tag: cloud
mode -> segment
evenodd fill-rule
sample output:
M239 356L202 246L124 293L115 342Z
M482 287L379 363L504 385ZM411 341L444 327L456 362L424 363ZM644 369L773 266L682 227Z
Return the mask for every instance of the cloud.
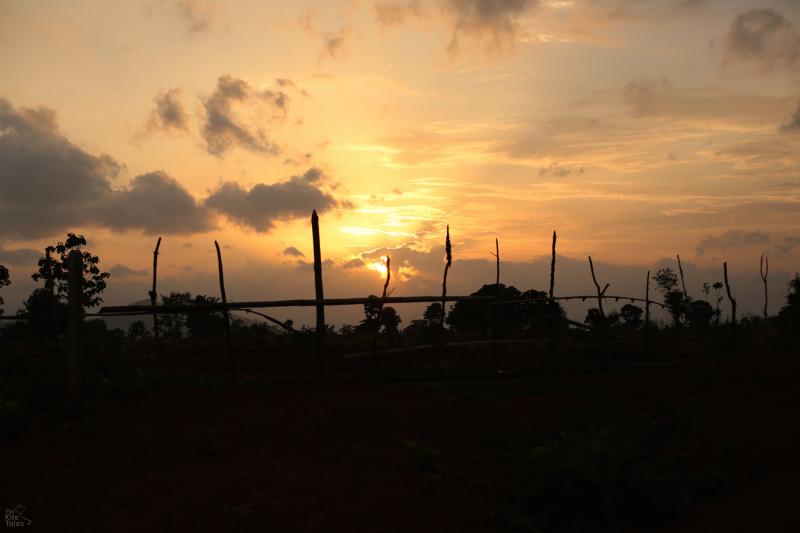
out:
M292 246L289 246L283 250L282 255L286 256L295 257L305 257L305 254L297 248Z
M708 235L699 242L696 248L698 255L704 255L707 250L723 250L760 245L764 245L769 242L770 238L767 234L757 231L729 230L722 234L718 235Z
M41 256L42 252L32 249L27 248L11 249L7 249L0 247L0 264L6 265L36 265L38 260Z
M93 206L111 193L110 178L117 175L122 166L108 155L95 156L81 149L59 133L55 110L43 107L33 109L21 108L17 111L6 99L0 98L0 198L0 225L6 238L42 236L65 227L79 225L90 220Z
M206 33L210 28L214 20L214 13L215 7L212 2L204 2L200 0L175 0L174 7L182 19L188 31L192 34Z
M134 270L127 266L121 264L117 264L109 270L109 271L113 278L128 278L138 276L147 275L148 271L144 269L138 269Z
M205 201L204 205L226 216L232 221L260 232L266 232L272 229L276 221L308 216L314 208L319 212L336 207L347 207L349 203L336 200L332 195L321 188L325 177L319 169L313 168L300 175L291 176L288 180L269 185L265 184L257 184L248 191L235 182L226 182L219 186Z
M310 6L297 23L303 31L320 39L322 43L322 50L319 56L320 62L326 56L336 60L344 50L346 40L349 34L348 29L344 27L337 30L322 31L317 29L315 22L318 12Z
M798 106L796 110L789 118L780 128L780 131L786 133L800 133L800 102L798 102Z
M112 187L111 180L123 167L108 155L95 156L73 144L59 132L55 111L45 108L15 110L7 100L0 99L0 224L5 238L35 238L58 233L88 223L119 230L139 229L149 233L190 233L210 229L207 213L179 183L162 172L153 172L135 177L126 188Z
M175 234L189 234L212 229L206 208L202 206L174 179L162 172L152 172L135 177L127 188L116 190L109 194L101 206L97 208L96 220L106 227L117 230L139 229L148 234L166 233Z
M488 36L487 48L492 49L500 49L513 45L516 32L516 18L539 3L538 0L445 0L442 5L445 12L454 19L451 40L448 46L448 51L454 53L458 51L461 35L468 35L480 39Z
M214 92L203 103L205 118L202 131L208 153L220 157L232 148L237 147L258 153L276 156L282 151L278 145L268 138L262 128L248 125L234 113L234 104L248 105L258 110L267 109L270 113L270 122L281 121L287 117L290 96L281 90L256 90L246 81L227 75L219 76ZM278 85L285 85L285 79Z
M666 78L662 78L658 80L649 78L644 78L637 80L633 80L627 83L623 90L623 98L626 103L631 106L637 115L643 116L654 112L656 106L657 100L665 94L671 92L674 88L674 84Z
M786 236L775 246L775 250L778 256L783 256L787 255L791 253L796 249L800 249L800 237L794 237Z
M181 91L177 88L159 92L154 98L155 107L151 112L150 116L145 126L145 132L163 131L169 133L180 132L187 131L189 126L188 121L188 115L180 99Z
M365 262L360 258L353 258L353 259L346 261L342 266L343 269L350 269L359 268L365 266Z
M382 0L376 2L374 6L376 19L379 24L384 27L392 26L404 23L408 18L420 18L423 13L422 6L420 0L402 0L400 1Z
M800 34L789 20L776 11L766 8L754 8L739 14L733 21L725 37L723 67L731 67L738 64L748 64L763 72L770 72L781 69L795 70L800 66Z

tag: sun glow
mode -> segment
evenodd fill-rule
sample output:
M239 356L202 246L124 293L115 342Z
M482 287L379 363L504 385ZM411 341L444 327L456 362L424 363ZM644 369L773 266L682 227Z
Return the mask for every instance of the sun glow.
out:
M380 260L371 262L366 264L367 269L375 271L379 273L383 276L385 276L387 272L386 262L388 258L385 256L381 256Z

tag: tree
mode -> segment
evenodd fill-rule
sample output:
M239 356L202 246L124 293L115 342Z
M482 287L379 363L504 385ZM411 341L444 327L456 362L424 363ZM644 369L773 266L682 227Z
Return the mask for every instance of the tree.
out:
M99 266L100 258L80 248L88 243L83 236L68 232L66 241L45 248L45 255L38 260L38 270L31 276L34 281L44 281L45 289L55 293L57 301L66 301L68 291L69 269L68 257L71 251L76 250L81 253L82 263L82 307L93 307L103 303L100 295L105 289L107 285L106 280L110 277L110 273L101 271Z
M638 328L643 322L642 318L643 312L643 308L629 303L622 306L619 313L625 325L634 328Z
M665 267L658 270L651 278L656 282L658 288L662 293L665 298L671 292L678 286L678 276L671 267Z
M652 277L663 296L664 302L673 318L673 325L676 327L680 325L680 318L684 315L687 302L684 293L677 289L679 277L670 267L665 267L658 270Z
M4 266L0 264L0 288L10 285L10 278L8 269ZM0 297L0 305L4 305L4 301L2 297ZM0 315L3 315L3 310L4 309L0 308Z
M396 310L392 307L382 307L380 314L380 322L383 328L383 331L388 334L395 334L399 333L398 327L402 320Z
M367 302L364 305L365 318L360 322L356 329L359 333L374 333L378 332L381 326L380 318L381 300L376 296L370 295Z
M690 300L687 309L687 318L692 326L705 326L709 325L714 317L714 310L710 304L704 300Z
M788 286L788 292L786 298L787 305L782 307L779 313L779 319L785 323L789 324L796 328L798 323L800 320L800 276L796 273L794 278L789 281Z
M222 335L225 331L225 315L220 311L215 311L199 310L195 312L190 312L185 315L186 319L186 328L190 337L209 337ZM200 306L219 303L219 298L199 294L195 296L193 300L190 299L189 304Z
M35 332L50 332L51 335L57 335L66 331L67 308L66 302L58 299L54 293L47 289L43 288L36 288L22 304L22 308L18 310L17 315L24 318L30 327Z
M146 327L142 320L136 320L130 324L127 335L131 338L136 339L141 339L149 337L149 332Z
M563 308L557 301L548 299L548 293L533 289L525 290L521 295L521 299L528 300L520 304L521 314L521 325L523 331L530 332L549 325L553 317L562 317L566 316Z
M441 323L442 317L442 305L438 301L427 306L423 314L423 319L427 321L429 324L433 325Z
M493 319L499 330L512 331L520 330L522 325L522 308L519 303L501 305L497 306L494 317L492 317L492 307L488 299L507 300L520 300L522 295L519 290L512 286L507 287L503 284L489 284L483 286L470 296L479 296L487 298L487 302L465 301L456 302L451 308L445 322L453 329L460 332L479 332L482 336L486 335Z
M161 334L166 337L182 337L187 323L187 315L179 313L167 313L160 316L158 328ZM161 295L162 306L188 305L192 303L192 297L191 293L172 292L167 296Z

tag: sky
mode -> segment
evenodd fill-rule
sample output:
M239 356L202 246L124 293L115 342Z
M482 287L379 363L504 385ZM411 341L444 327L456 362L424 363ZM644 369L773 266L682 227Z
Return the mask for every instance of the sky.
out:
M0 1L0 262L9 268L13 285L2 290L7 314L35 287L30 278L42 249L73 232L83 234L112 275L104 298L107 304L127 304L147 297L154 242L162 236L159 293L179 290L217 295L214 239L222 245L228 296L231 301L313 297L310 212L320 212L326 297L379 294L385 274L382 257L391 257L393 295L436 294L441 286L445 226L450 224L455 262L449 276L450 293L469 293L494 280L494 238L499 238L503 282L525 289L546 287L552 231L558 231L557 295L593 293L587 258L591 254L608 292L643 296L646 273L682 260L690 293L699 299L701 283L722 280L722 263L727 260L740 309L757 313L762 308L759 256L770 257L770 311L777 312L800 257L800 3L795 0L345 0L279 2L183 0L103 1ZM359 309L338 309L328 316L333 323L358 320ZM288 309L285 315L304 320L303 312ZM568 309L580 318L587 304ZM405 323L422 311L409 307Z

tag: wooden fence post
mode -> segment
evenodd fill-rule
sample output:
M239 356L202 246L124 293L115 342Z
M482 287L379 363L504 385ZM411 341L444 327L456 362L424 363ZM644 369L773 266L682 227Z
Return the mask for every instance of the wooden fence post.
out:
M645 346L648 346L649 340L650 318L650 302L649 298L650 276L650 270L647 271L646 284L645 311L644 338L644 342Z
M440 362L441 354L445 340L445 328L446 306L447 284L447 276L452 263L452 248L448 224L446 227L446 238L445 242L446 264L444 270L442 288L441 313L439 344L439 352L436 357L435 364L436 374L441 375L442 371Z
M594 285L595 285L597 292L598 307L601 318L605 318L603 306L603 299L604 295L610 284L607 283L602 291L596 278L592 259L590 255L588 258L589 259L590 269Z
M764 302L763 317L766 324L768 317L768 285L767 281L769 268L768 259L766 255L761 255L760 273L764 287Z
M727 295L729 300L731 304L731 322L734 328L736 327L736 311L737 305L736 301L732 296L728 279L728 273L727 262L724 262L724 281Z
M553 313L557 312L558 308L558 304L554 299L554 288L556 264L556 249L557 237L556 230L554 230L552 238L551 257L550 273L549 292L549 298L548 305L553 308ZM549 340L549 351L552 352L555 350L555 320L551 313L548 326Z
M492 326L492 337L493 341L492 345L493 357L493 363L495 372L499 372L500 368L499 361L499 348L498 343L499 337L497 329L497 319L498 305L492 305L491 322ZM495 296L496 301L500 301L500 264L499 239L495 238L496 249L494 255L496 259L496 273Z
M324 299L321 251L319 227L319 220L316 210L313 210L311 219L312 227L313 250L314 258L315 296L317 301L316 308L316 345L318 369L320 376L325 376L324 348L325 334L325 314L323 301Z
M155 309L157 302L157 265L160 245L163 238L159 237L155 248L153 252L153 274L152 289L149 294L151 305L154 309L152 314L153 320L153 331L155 340L158 342L159 336L158 315Z
M230 315L229 309L225 308L224 313L226 332L226 351L232 383L236 385L238 381L238 374L235 355L232 349ZM220 248L218 242L214 240L218 262L218 269L221 298L223 304L227 304L226 291L225 292L223 265Z
M81 252L77 250L71 250L68 256L68 302L67 335L68 344L67 357L67 390L72 397L76 398L80 396L82 389L83 352L82 332L83 326L83 258Z
M688 299L688 293L685 285L684 274L681 261L679 254L676 254L680 277L683 291L684 295L684 298Z

